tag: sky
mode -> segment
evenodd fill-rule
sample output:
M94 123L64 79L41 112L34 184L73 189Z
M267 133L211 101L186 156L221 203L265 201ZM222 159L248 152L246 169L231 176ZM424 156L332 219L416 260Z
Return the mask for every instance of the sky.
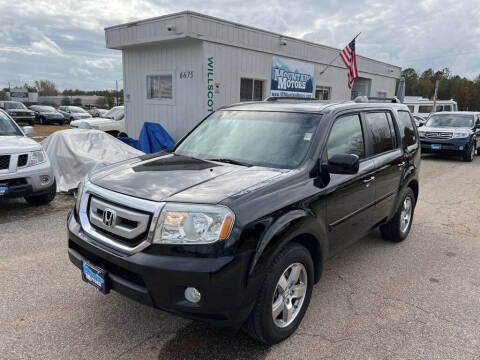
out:
M357 0L316 0L308 1L238 0L188 0L184 1L112 0L107 1L89 0L0 0L0 87L17 86L43 79L53 80L59 89L114 89L116 79L122 88L122 74L121 51L105 49L104 27L185 10L191 10L271 31L342 49L358 32L362 33L357 41L356 47L358 54L404 67L412 67L420 72L430 67L436 70L448 67L453 73L473 79L480 74L480 5L477 0L413 0L391 1Z

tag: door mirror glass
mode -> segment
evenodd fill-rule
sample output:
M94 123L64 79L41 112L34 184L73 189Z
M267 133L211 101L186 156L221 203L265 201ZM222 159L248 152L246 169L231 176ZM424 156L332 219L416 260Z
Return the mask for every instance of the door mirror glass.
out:
M328 161L327 169L329 173L334 174L354 174L358 173L359 167L359 156L354 154L336 154L331 157Z

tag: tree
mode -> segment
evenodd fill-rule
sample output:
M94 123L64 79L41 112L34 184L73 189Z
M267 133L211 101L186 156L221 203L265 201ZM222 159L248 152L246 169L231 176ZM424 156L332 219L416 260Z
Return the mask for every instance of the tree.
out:
M100 98L99 96L97 100L96 101L96 106L100 108L106 107L105 106L106 102L104 97L102 95Z
M69 97L64 97L63 99L62 97L61 104L61 105L66 106L72 105L71 104L71 102Z
M112 93L108 93L105 97L105 100L108 105L109 108L113 107L115 102L115 101L114 97Z
M77 106L81 106L82 105L82 101L81 98L77 98L73 99L73 105Z
M35 86L38 91L40 97L41 96L54 96L58 95L58 91L54 82L49 80L38 80L40 81L35 81Z

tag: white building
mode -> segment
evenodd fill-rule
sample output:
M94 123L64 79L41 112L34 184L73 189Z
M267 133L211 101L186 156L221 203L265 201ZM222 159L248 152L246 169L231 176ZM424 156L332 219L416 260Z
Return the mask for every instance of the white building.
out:
M106 43L107 48L122 50L123 67L124 99L126 108L127 132L131 137L138 137L143 121L158 122L177 140L213 110L225 105L242 101L264 99L275 93L277 82L272 80L276 69L291 69L290 83L301 88L306 86L308 94L297 92L300 96L315 96L323 99L344 100L359 95L380 96L385 97L394 96L396 81L400 76L401 68L361 56L356 56L360 78L356 79L352 92L347 88L347 70L339 57L320 77L326 65L338 55L339 49L313 43L188 11L111 27L105 29ZM294 76L299 69L302 75Z
M38 100L38 93L36 92L32 92L25 88L13 88L6 92L7 98L8 100L21 102L25 104L29 104L36 103Z

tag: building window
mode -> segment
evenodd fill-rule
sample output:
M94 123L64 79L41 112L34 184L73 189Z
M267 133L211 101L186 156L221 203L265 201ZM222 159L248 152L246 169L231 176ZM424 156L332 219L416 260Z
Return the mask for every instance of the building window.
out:
M240 101L263 101L263 85L264 81L260 80L241 78L240 91Z
M331 88L329 87L321 86L317 86L315 92L315 98L319 100L330 100L331 98Z
M161 75L147 75L147 99L173 99L173 74L163 74Z

